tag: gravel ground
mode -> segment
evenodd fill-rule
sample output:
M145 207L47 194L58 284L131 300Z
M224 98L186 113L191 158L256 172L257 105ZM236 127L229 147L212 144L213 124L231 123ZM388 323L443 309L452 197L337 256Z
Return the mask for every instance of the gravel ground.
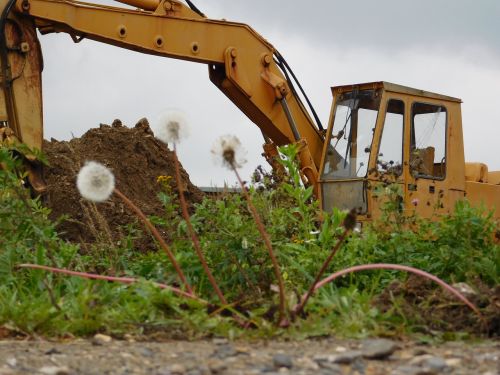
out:
M371 375L376 374L407 375L458 374L485 375L500 375L500 341L489 341L481 343L448 343L437 346L420 345L412 342L397 342L383 339L354 341L329 339L282 342L278 341L258 342L237 341L232 343L224 339L193 341L141 342L112 340L109 336L98 335L91 340L75 340L67 342L32 341L0 341L0 375L29 374L61 375L68 374L144 374L167 375L254 374L278 374Z

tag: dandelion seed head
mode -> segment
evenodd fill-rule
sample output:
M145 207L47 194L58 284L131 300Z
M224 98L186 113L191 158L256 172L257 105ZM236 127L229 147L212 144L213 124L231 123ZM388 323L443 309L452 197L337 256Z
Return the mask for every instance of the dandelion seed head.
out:
M239 168L243 166L246 162L245 156L246 152L242 146L241 143L237 137L233 135L225 135L217 139L212 148L211 151L212 154L216 163L229 168Z
M156 137L161 141L167 144L172 143L177 144L183 139L187 137L189 132L187 121L185 115L181 111L175 110L168 110L160 115L158 119L155 123L153 127L153 131Z
M80 170L77 177L77 187L82 197L93 202L103 202L107 200L113 192L115 185L115 179L113 173L108 168L101 164L96 162L90 161L85 164Z

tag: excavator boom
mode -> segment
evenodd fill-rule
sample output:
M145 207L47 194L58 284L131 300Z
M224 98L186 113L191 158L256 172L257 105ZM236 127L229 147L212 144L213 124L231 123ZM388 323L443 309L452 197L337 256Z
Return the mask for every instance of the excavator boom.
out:
M286 64L274 47L248 25L220 20L213 20L175 0L122 0L122 2L140 8L135 10L67 0L1 0L3 4L2 25L4 46L1 51L3 96L0 100L0 115L5 127L11 128L19 139L30 146L40 148L43 137L41 86L41 55L35 28L43 34L61 32L69 34L76 43L85 38L144 53L207 64L211 81L260 128L269 144L264 148L269 150L276 146L298 142L300 146L300 156L304 179L307 184L317 186L318 172L325 135L312 119L295 91L286 71Z

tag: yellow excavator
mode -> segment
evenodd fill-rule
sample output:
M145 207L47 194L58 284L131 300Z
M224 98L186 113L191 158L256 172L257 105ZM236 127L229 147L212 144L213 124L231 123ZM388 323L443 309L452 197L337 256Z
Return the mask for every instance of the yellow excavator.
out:
M32 148L42 149L43 135L41 75L43 63L37 30L42 34L65 32L77 43L85 38L144 53L208 64L209 79L262 130L265 141L263 153L272 166L278 153L277 146L293 143L298 145L302 176L305 184L312 187L324 210L357 208L361 222L379 216L381 204L378 187L390 183L400 184L403 192L402 209L427 217L451 211L456 201L466 198L474 204L484 203L488 208L496 208L496 218L500 218L500 171L492 172L483 163L465 163L464 154L460 99L384 82L357 84L332 88L333 104L328 126L325 130L308 99L283 56L265 39L250 27L241 23L209 19L189 0L184 3L177 0L119 0L135 9L94 4L71 0L0 0L0 63L1 67L0 116L0 141L7 144L21 141ZM26 154L30 183L35 190L43 191L44 185L39 166L32 156Z

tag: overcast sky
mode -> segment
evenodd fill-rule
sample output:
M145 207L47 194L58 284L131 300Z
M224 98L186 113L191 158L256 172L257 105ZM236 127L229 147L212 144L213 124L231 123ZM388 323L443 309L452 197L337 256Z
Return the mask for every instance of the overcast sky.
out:
M500 141L500 0L421 0L414 2L395 0L324 1L268 0L193 0L208 17L247 23L273 44L289 62L311 99L322 121L326 126L331 104L330 86L383 80L461 98L464 102L462 106L466 160L486 162L491 170L500 170L500 159L497 148ZM190 137L179 146L180 158L192 181L199 186L222 185L224 181L234 185L235 178L212 162L210 152L213 141L219 136L228 133L238 135L246 149L248 162L242 173L247 178L256 166L266 162L260 157L262 140L260 130L245 117L209 80L206 65L140 54L87 40L75 45L67 34L40 36L45 62L43 77L44 95L45 137L62 140L81 135L90 128L118 118L131 127L143 116L153 121L165 109L175 108L186 112L190 126Z

